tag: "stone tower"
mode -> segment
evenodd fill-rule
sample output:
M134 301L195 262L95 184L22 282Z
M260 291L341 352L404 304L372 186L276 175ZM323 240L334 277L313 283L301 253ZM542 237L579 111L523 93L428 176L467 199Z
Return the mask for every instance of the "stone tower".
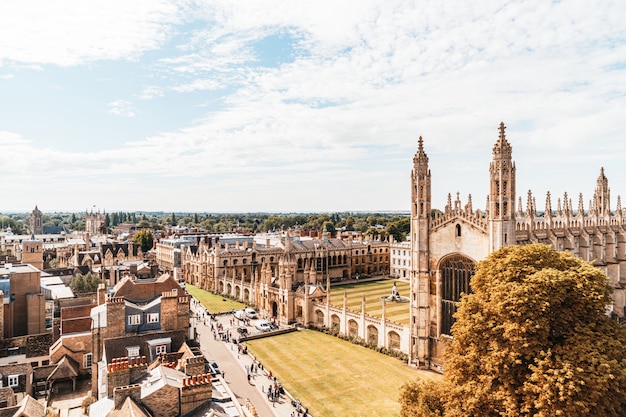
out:
M43 242L35 238L34 234L32 234L30 239L22 242L22 257L21 262L25 264L29 264L40 270L44 269L43 268Z
M593 199L593 205L595 209L595 213L599 216L604 217L608 217L611 215L610 208L610 189L608 186L608 180L604 172L604 168L601 168L600 174L596 182L596 186Z
M514 162L512 160L512 148L505 136L505 124L501 122L499 128L499 137L493 148L493 160L490 165L490 187L488 212L490 243L490 252L496 251L501 247L511 244L515 244L515 229L516 223L515 216L516 214L515 209L516 189L515 185L516 177L516 170Z
M29 220L29 227L31 234L43 234L42 213L36 205L34 209L31 213Z
M429 160L424 151L421 135L418 141L418 149L413 159L414 163L411 178L412 195L411 199L411 255L412 259L411 292L415 296L411 298L411 313L410 322L412 339L410 352L411 360L423 364L429 354L430 302L430 294L431 278L429 264L429 247L431 204L431 174L428 164Z

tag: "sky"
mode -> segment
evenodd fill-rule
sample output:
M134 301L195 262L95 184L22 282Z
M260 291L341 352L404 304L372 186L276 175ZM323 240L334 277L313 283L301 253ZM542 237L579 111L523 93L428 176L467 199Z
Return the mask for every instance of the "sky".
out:
M488 169L500 122L504 122L517 170L517 194L525 202L531 189L541 211L545 206L546 191L551 191L553 208L566 191L576 204L582 192L586 209L602 166L611 187L611 208L615 208L618 195L626 196L626 1L611 1L427 1L334 1L56 0L3 0L0 4L0 212L30 211L37 205L43 212L98 210L110 211L265 212L409 211L410 205L410 175L420 135L431 163L433 208L444 208L449 193L465 202L471 193L474 209L484 209L488 192Z

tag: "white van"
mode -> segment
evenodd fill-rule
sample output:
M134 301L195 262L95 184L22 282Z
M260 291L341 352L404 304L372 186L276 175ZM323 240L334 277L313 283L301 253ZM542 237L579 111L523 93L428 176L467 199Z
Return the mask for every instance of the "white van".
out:
M245 314L246 314L248 318L252 319L256 319L257 317L256 311L252 308L245 308Z

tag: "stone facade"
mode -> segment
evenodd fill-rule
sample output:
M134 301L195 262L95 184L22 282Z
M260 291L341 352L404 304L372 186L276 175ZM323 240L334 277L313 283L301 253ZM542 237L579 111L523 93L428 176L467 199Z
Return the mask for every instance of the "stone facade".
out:
M331 238L326 234L320 239L301 238L297 232L287 233L272 244L268 237L263 244L252 239L242 237L243 243L237 242L233 244L201 240L198 245L182 246L182 265L186 281L203 289L220 294L226 294L258 308L264 316L271 317L284 324L297 322L307 325L313 323L312 310L314 302L323 303L332 283L367 275L384 275L389 273L389 241L355 239L350 236L344 240Z
M522 207L522 198L516 194L516 166L512 158L512 148L505 136L505 127L503 123L499 126L499 136L493 148L493 158L489 168L489 194L485 210L474 210L471 195L464 205L458 196L453 200L450 194L443 211L432 210L431 175L422 139L420 136L411 177L411 325L410 362L419 366L441 369L445 341L449 336L456 305L462 294L471 291L469 284L476 263L503 246L542 243L550 245L556 250L567 250L576 256L593 263L609 276L611 285L615 289L612 313L619 318L624 318L626 273L626 213L618 196L616 211L610 210L610 193L604 169L600 170L593 196L586 210L580 193L577 211L566 193L554 211L550 193L546 195L545 210L541 212L531 191L527 195L526 212Z

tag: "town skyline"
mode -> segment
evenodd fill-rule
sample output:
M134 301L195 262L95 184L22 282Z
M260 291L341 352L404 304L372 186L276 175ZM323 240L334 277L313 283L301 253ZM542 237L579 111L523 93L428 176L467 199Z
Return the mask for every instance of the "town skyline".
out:
M532 190L542 211L547 190L551 192L553 208L566 191L576 205L581 192L586 210L602 166L611 186L611 208L615 208L617 196L626 197L626 141L625 102L626 6L616 1L602 1L590 9L583 1L463 4L434 2L264 2L243 7L227 2L173 1L89 2L67 0L53 3L36 1L0 4L0 123L0 171L3 212L29 212L36 204L43 212L81 212L94 206L109 211L136 211L241 213L406 212L410 207L410 174L419 136L423 137L433 179L432 208L443 209L449 193L465 202L471 193L474 209L484 209L489 183L488 169L501 120L505 123L517 168L517 194L526 210L526 192Z

